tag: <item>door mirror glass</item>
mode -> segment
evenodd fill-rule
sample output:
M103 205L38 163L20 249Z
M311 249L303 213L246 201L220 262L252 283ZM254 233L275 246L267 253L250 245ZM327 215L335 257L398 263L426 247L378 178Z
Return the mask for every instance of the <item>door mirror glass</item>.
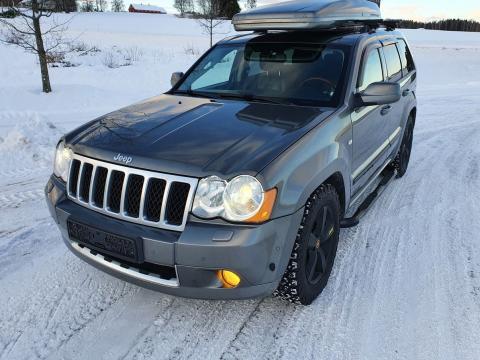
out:
M184 75L184 73L182 72L173 72L171 76L171 86L174 87L181 79Z
M399 83L380 82L376 82L371 84L363 91L357 94L361 104L358 105L364 106L381 105L394 103L400 100L401 96L401 89Z

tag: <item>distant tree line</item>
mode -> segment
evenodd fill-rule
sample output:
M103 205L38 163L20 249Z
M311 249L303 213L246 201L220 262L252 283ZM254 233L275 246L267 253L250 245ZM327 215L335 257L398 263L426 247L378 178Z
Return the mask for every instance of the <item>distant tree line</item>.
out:
M76 0L38 0L37 2L40 9L45 11L58 12L64 12L68 13L77 11L77 5ZM29 8L32 8L32 0L24 0L20 5L20 0L0 0L0 7L10 8L13 7L21 6Z
M174 0L174 6L179 13L181 17L187 16L195 18L203 17L207 12L209 17L210 18L217 18L230 19L237 13L241 11L241 9L238 0ZM250 8L256 7L256 0L245 0L245 7Z
M466 32L480 32L480 23L472 20L450 19L446 20L442 20L426 22L422 22L410 20L401 20L398 24L398 28L411 29L417 29L421 28L433 30L457 31Z

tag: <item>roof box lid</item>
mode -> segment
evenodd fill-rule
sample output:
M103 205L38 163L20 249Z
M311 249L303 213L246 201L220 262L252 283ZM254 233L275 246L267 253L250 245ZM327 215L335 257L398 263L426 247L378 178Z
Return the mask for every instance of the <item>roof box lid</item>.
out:
M382 21L380 10L377 4L369 0L295 0L256 8L241 12L233 17L232 23L237 31L276 30L293 30L324 29L335 28L352 22L373 21Z

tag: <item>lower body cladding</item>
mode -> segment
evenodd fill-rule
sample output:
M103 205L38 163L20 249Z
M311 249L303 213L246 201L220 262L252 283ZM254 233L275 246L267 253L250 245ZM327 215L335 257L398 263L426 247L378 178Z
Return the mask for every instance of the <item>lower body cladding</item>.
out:
M264 296L273 293L282 277L289 260L293 245L303 214L303 208L292 215L272 220L264 224L256 226L216 224L211 223L188 221L183 232L175 232L119 220L81 206L66 198L64 184L52 175L45 189L50 212L58 225L65 243L73 253L90 264L114 276L147 288L178 296L206 299L240 299ZM240 282L236 288L226 287L219 278L218 270L231 270L240 277Z

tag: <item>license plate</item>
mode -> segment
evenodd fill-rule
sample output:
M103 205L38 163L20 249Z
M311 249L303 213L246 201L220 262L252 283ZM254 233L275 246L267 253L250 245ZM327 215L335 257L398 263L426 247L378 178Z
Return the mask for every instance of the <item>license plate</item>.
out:
M138 262L138 254L137 245L135 240L108 233L83 224L68 220L67 225L69 237L73 240L85 245L90 248L114 257L116 256L128 260Z

